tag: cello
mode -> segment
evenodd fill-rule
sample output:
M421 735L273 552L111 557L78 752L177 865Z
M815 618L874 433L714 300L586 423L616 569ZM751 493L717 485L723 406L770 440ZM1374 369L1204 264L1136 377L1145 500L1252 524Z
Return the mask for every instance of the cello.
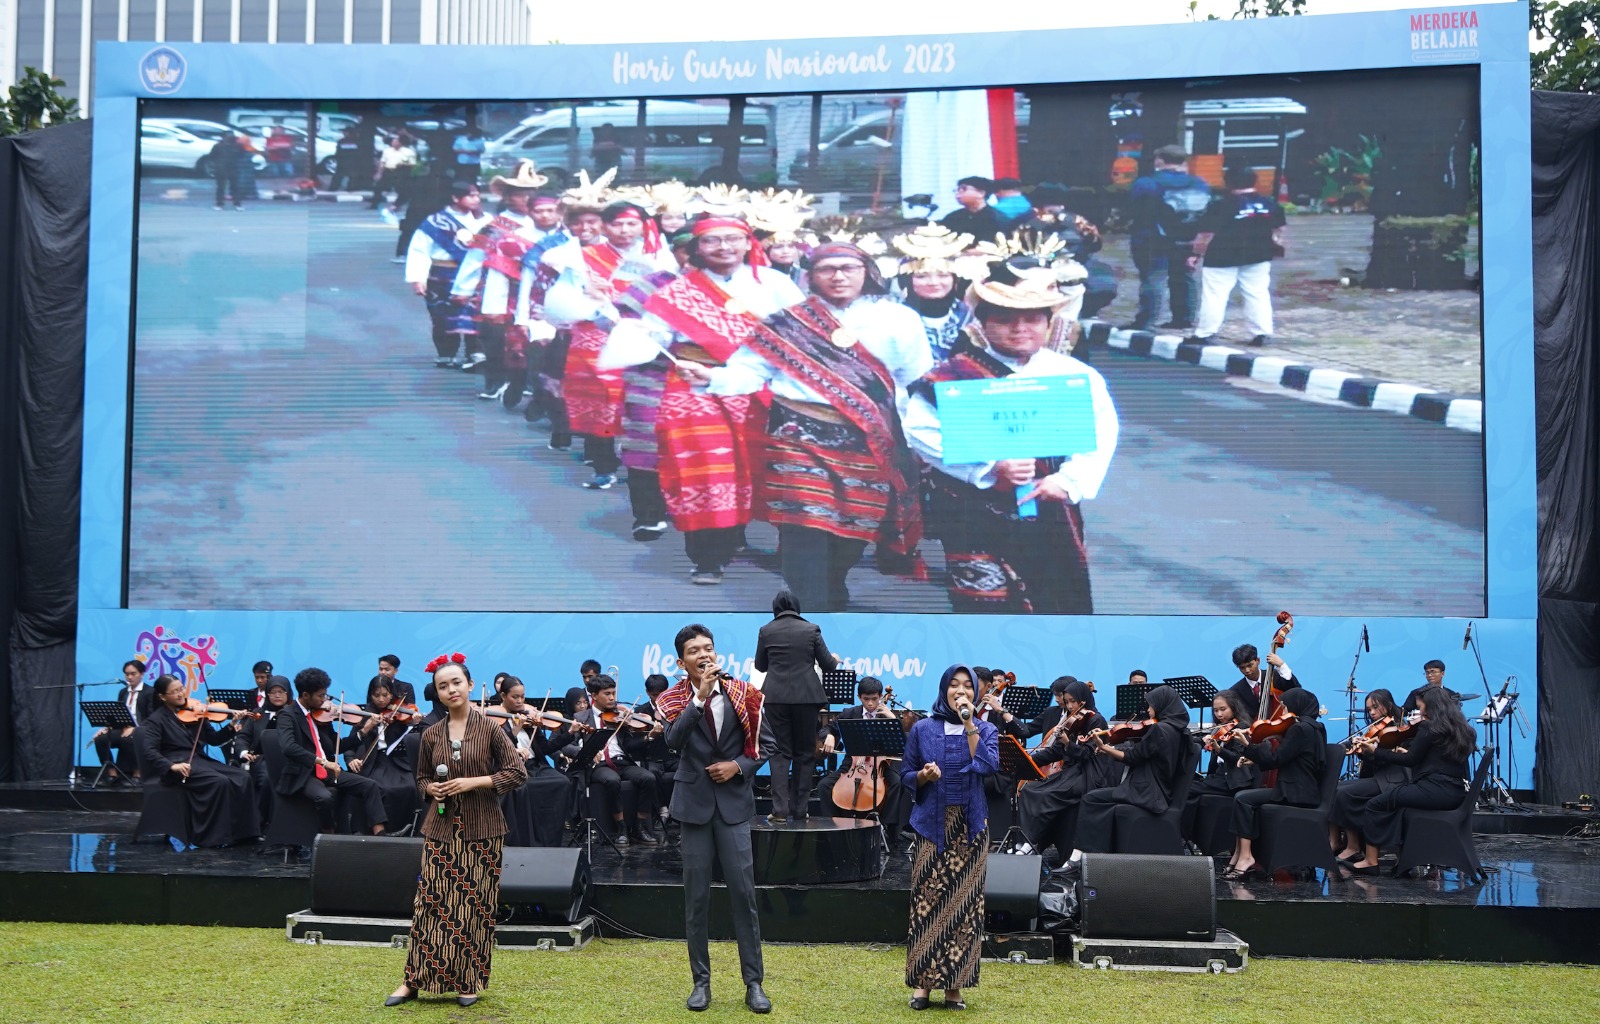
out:
M877 811L889 789L881 772L890 758L867 755L851 756L849 762L842 767L838 778L831 789L830 795L835 805L842 810L862 814ZM883 703L870 712L863 712L863 719L892 719L897 716Z

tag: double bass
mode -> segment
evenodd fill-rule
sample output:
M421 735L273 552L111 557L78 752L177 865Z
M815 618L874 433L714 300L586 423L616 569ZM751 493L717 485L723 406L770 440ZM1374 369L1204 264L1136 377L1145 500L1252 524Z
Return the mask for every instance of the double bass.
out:
M1265 657L1258 669L1263 675L1262 693L1257 714L1257 720L1272 718L1275 710L1274 705L1281 705L1282 690L1277 685L1279 677L1275 668ZM1288 645L1294 624L1294 617L1288 610L1281 610L1275 618L1279 626L1274 635L1269 648L1269 657Z

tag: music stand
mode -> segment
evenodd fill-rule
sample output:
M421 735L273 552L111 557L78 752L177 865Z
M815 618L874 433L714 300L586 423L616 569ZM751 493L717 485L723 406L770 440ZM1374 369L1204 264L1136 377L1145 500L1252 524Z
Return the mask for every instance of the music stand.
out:
M1044 774L1021 743L1012 734L1000 733L998 740L1000 772L1016 780L1012 785L1010 799L1013 824L1009 827L996 849L997 853L1010 849L1015 850L1018 840L1012 839L1015 832L1022 842L1027 840L1026 835L1018 823L1018 803L1021 783L1044 779Z
M1158 684L1140 684L1124 683L1115 688L1116 699L1115 718L1121 720L1144 719L1149 705L1148 695Z
M1001 694L1002 708L1017 718L1029 722L1039 717L1051 704L1054 692L1047 688L1010 685Z
M839 719L835 722L842 737L845 757L902 758L905 750L905 734L897 718ZM888 850L888 843L881 816L877 808L880 798L881 773L882 767L878 764L873 773L873 810L869 815L878 825L883 836L883 849Z
M857 674L854 669L822 670L821 676L827 702L830 706L834 704L853 705L856 701Z
M572 761L572 766L582 771L583 789L584 831L582 842L586 857L593 863L592 839L598 827L593 814L591 786L595 758L604 748L617 730L613 727L598 729L583 740L578 752ZM613 838L603 831L599 833L621 859L622 851ZM621 810L619 790L619 810Z
M136 723L126 705L116 699L107 701L80 701L80 707L91 726L98 729L117 730L136 727ZM109 761L103 764L88 788L95 789L108 769L112 767L113 762Z
M1192 675L1163 678L1162 683L1174 688L1187 707L1201 710L1200 721L1203 728L1206 716L1218 692L1215 686L1203 675Z

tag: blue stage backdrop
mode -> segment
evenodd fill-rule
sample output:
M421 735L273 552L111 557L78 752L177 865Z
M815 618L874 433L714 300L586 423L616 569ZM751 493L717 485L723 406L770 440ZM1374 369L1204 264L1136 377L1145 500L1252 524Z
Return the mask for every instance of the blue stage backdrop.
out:
M673 672L672 635L687 621L708 623L729 669L745 673L780 574L776 531L758 515L718 586L693 585L681 537L637 541L627 485L585 490L593 474L532 414L545 347L530 345L528 374L497 395L461 352L436 350L418 287L429 266L406 242L417 220L449 201L451 184L476 180L492 213L495 180L531 158L555 191L616 167L615 186L719 182L813 195L813 228L879 241L892 279L895 241L926 219L1057 233L1087 274L1074 353L1102 377L1115 412L1076 410L1071 442L1105 469L1080 502L1093 601L1081 614L955 613L937 521L919 545L925 573L886 575L870 546L838 611L812 611L838 655L922 708L948 663L995 665L1039 686L1064 673L1095 680L1106 700L1131 670L1233 683L1232 648L1271 641L1280 608L1297 615L1286 659L1327 708L1330 737L1352 731L1346 703L1379 686L1403 698L1435 657L1474 715L1505 685L1535 705L1535 522L1525 9L1489 7L1029 34L652 45L508 48L98 45L79 649L80 679L110 679L135 654L209 685L245 685L260 658L287 675L314 663L359 700L381 653L398 654L411 681L431 655L460 649L483 678L502 668L524 678L530 697L564 693L586 657L617 667L624 699L641 697L644 675ZM944 304L903 274L890 297L919 309L936 353ZM1230 262L1220 241L1245 214L1261 217L1260 253ZM1532 722L1510 725L1513 785L1532 786ZM1018 178L974 210L958 209L957 180ZM1017 557L1024 574L1061 559L1066 534ZM1188 156L1183 168L1152 179L1152 156L1171 145ZM1217 234L1203 268L1184 272L1190 237ZM225 153L218 140L243 135L249 152ZM1363 626L1372 641L1349 688Z

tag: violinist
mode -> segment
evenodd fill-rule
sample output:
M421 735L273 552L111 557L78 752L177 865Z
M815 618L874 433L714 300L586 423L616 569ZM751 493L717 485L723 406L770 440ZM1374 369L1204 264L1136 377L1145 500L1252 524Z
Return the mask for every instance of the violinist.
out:
M1330 825L1330 843L1339 860L1355 863L1362 859L1363 847L1358 825L1370 799L1410 780L1410 769L1398 764L1381 764L1369 757L1358 757L1358 778L1338 783ZM1363 703L1368 729L1352 736L1346 744L1347 751L1353 752L1357 749L1354 741L1369 733L1379 738L1380 745L1387 746L1385 733L1392 728L1396 734L1407 727L1404 712L1395 704L1391 691L1381 688L1370 692Z
M574 717L575 726L564 727L558 734L569 758L576 757L582 744L579 726L590 730L611 729L614 733L595 756L590 777L591 795L601 799L613 826L612 837L618 846L633 844L655 847L659 842L653 831L654 819L658 807L654 775L642 765L648 727L641 729L631 726L632 709L618 706L616 681L608 675L600 674L589 679L586 685L591 706ZM631 784L634 807L633 818L627 818L623 782ZM608 820L600 813L595 813L598 820Z
M381 680L388 683L391 692L392 702L402 705L414 705L416 701L415 689L411 683L398 679L397 674L401 663L399 657L393 654L385 654L378 659L377 668L378 672L369 685L369 701L371 698L372 688Z
M1235 851L1221 877L1232 882L1259 875L1252 845L1260 833L1260 807L1268 802L1312 808L1319 803L1327 753L1325 728L1318 720L1319 702L1316 695L1296 686L1282 695L1284 708L1293 715L1293 721L1275 746L1269 742L1248 743L1238 735L1229 741L1249 762L1263 769L1277 769L1277 784L1271 789L1259 788L1242 791L1235 795L1233 828L1236 838Z
M421 714L412 706L398 702L391 678L379 675L369 687L366 710L373 713L352 726L343 746L348 770L371 780L380 787L385 812L384 821L396 823L395 835L408 835L420 807L415 781L417 747L420 742ZM354 821L353 825L359 830L369 828L372 822Z
M1283 691L1300 685L1292 670L1280 655L1275 652L1268 653L1267 661L1271 673L1263 672L1260 656L1255 645L1245 644L1233 649L1232 660L1243 676L1230 689L1240 697L1245 708L1252 719L1259 717L1264 683L1270 678L1272 688Z
M1378 871L1379 850L1400 845L1403 809L1451 810L1460 807L1467 794L1468 757L1476 748L1476 734L1463 716L1459 703L1434 687L1418 694L1417 711L1420 717L1415 736L1404 746L1388 750L1379 747L1376 737L1363 737L1355 743L1358 755L1379 765L1396 764L1411 769L1412 780L1371 798L1352 827L1364 842L1364 857L1349 866L1358 873L1372 874Z
M1107 722L1095 708L1093 692L1087 684L1065 675L1051 683L1058 702L1056 707L1047 710L1035 721L1048 724L1044 742L1030 752L1036 764L1044 770L1053 765L1061 766L1046 778L1023 785L1018 796L1019 824L1035 851L1041 854L1053 844L1063 858L1072 851L1080 800L1088 791L1112 785L1115 766L1113 759L1097 756L1093 748L1080 741L1092 730L1105 729Z
M1231 796L1240 791L1255 788L1260 782L1259 769L1244 759L1238 747L1228 743L1237 730L1248 730L1253 721L1237 691L1229 689L1218 692L1212 702L1213 729L1202 739L1202 749L1210 755L1204 776L1191 783L1183 815L1181 831L1185 839L1200 845L1211 833L1209 827L1202 827L1199 814L1203 797L1210 795Z
M1026 724L1004 708L1002 699L1004 687L1010 683L1005 672L999 669L988 670L981 666L975 666L974 671L979 677L980 688L977 703L977 714L980 720L993 724L1000 732L1014 735L1019 741L1027 738Z
M332 831L335 819L335 794L357 804L357 818L368 823L373 835L384 834L387 816L380 786L373 780L345 770L337 761L338 746L332 724L312 717L326 705L331 679L320 667L300 670L294 678L297 701L277 717L274 727L280 737L285 766L283 775L274 780L274 791L283 796L303 795L316 805L325 831Z
M655 777L660 829L665 839L669 828L676 827L670 817L669 809L675 774L680 758L668 748L665 742L665 718L656 702L670 686L667 676L654 672L645 679L646 704L639 711L653 720L652 728L647 732L643 764Z
M265 702L260 709L260 718L243 718L236 726L235 751L239 762L249 773L258 810L263 821L271 820L272 790L262 749L262 740L266 730L272 727L277 714L289 705L290 680L282 676L274 675L269 677L263 693Z
M135 659L124 663L122 669L125 683L116 699L126 706L136 725L118 730L100 729L94 734L92 741L101 765L111 765L106 774L106 782L116 784L137 774L136 767L137 747L136 726L145 719L155 702L152 689L144 684L145 663ZM117 752L113 765L113 751Z
M902 827L908 821L910 810L909 795L901 785L898 771L879 770L878 776L882 797L878 804L877 812L886 829L887 836L891 849L898 844ZM884 683L874 676L862 676L857 683L858 704L838 713L835 720L894 719L898 717L886 704ZM833 792L838 780L850 767L848 760L840 769L824 775L817 787L822 817L857 817L871 814L841 808L833 798ZM842 748L842 736L835 723L823 734L822 747L824 754L831 754Z
M551 729L546 729L536 715L539 710L526 701L524 684L517 676L507 675L497 685L501 712L516 717L502 718L490 715L491 723L498 724L512 741L527 773L526 782L502 796L502 810L507 820L506 845L554 847L562 844L564 826L570 815L573 793L571 780L551 766L547 756L559 748Z
M1122 804L1134 806L1156 816L1165 812L1193 748L1188 732L1190 718L1188 709L1175 689L1162 684L1146 694L1151 724L1143 728L1138 739L1112 746L1105 734L1091 732L1086 740L1099 757L1122 763L1110 765L1113 771L1126 767L1121 783L1087 792L1080 802L1079 820L1069 870L1080 864L1083 852L1111 852L1114 848L1115 809Z
M189 696L181 680L166 674L159 676L151 688L155 703L136 733L141 760L149 774L145 782L180 788L188 797L191 843L203 847L223 847L261 835L260 818L248 774L241 768L220 763L206 754L206 746L220 746L234 736L234 723L244 712L231 712L232 721L219 730L204 718L191 723L180 720L179 711L188 714Z

